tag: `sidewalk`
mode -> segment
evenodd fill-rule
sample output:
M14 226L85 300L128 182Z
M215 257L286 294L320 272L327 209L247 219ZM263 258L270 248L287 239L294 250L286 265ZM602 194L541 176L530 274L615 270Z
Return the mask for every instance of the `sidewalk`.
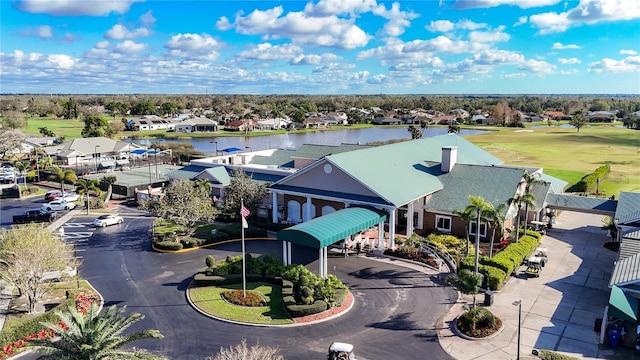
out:
M480 340L466 340L453 333L453 325L464 304L472 304L472 296L463 296L438 322L438 334L441 347L457 360L483 359L492 360L504 360L515 359L517 354L518 306L513 305L514 301L522 300L520 353L522 359L531 358L532 349L544 349L554 351L580 359L632 359L632 349L619 347L614 350L605 345L599 345L599 332L594 331L595 319L603 317L604 308L608 303L609 292L608 284L617 254L601 246L608 240L607 233L599 228L602 216L564 212L557 219L557 224L542 238L542 246L548 248L549 261L543 269L540 278L512 277L500 292L494 295L494 304L488 308L503 321L503 330L492 338ZM476 301L482 305L484 298L483 294L479 294Z

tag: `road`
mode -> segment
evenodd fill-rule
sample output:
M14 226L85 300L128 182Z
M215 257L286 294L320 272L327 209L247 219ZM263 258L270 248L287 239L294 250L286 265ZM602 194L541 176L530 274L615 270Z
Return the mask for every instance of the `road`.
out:
M138 341L134 345L174 359L204 359L217 353L220 348L236 344L246 337L248 345L260 344L277 347L286 359L325 359L329 344L335 340L353 343L359 360L387 359L409 359L424 358L427 353L430 359L452 359L440 347L435 330L436 320L456 301L457 295L452 288L439 286L436 279L431 279L423 273L361 257L330 257L328 268L350 288L356 300L352 310L338 318L317 324L294 327L256 327L225 323L199 314L186 302L185 291L194 273L205 266L205 257L211 253L218 260L240 253L240 243L229 244L214 248L176 254L156 253L150 249L150 233L152 218L141 216L125 217L125 224L104 228L94 228L89 225L95 217L77 217L64 224L67 241L75 242L77 255L82 259L81 276L89 281L104 297L106 306L117 305L145 315L145 319L133 326L131 330L154 328L160 330L166 339ZM247 251L256 255L268 253L280 258L281 247L275 242L247 242ZM293 248L294 261L309 262L318 253L304 248ZM2 220L4 224L5 207L13 208L15 204L2 201ZM317 269L317 262L310 262L310 268Z

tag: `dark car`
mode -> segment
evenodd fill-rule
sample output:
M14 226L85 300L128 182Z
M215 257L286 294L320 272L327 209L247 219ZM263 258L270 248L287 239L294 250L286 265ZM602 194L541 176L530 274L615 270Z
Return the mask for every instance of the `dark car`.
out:
M34 222L52 222L57 219L57 212L53 211L48 211L40 209L35 210L30 210L23 214L13 216L13 223L18 224L22 224Z
M48 191L44 196L44 200L47 202L53 201L55 199L61 196L62 196L62 192L59 190L50 190L52 191Z

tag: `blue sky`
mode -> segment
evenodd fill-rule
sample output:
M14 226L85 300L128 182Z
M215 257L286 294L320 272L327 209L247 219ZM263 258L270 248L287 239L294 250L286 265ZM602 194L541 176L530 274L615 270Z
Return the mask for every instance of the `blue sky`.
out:
M0 93L130 94L135 93L166 94L640 94L640 0L434 0L390 2L375 0L268 1L86 0L0 0Z

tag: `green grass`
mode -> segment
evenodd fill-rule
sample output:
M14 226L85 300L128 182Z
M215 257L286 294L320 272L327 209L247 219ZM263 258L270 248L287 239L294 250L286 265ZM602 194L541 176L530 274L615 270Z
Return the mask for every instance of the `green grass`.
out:
M159 218L154 221L154 233L159 234L163 234L177 232L182 231L182 227L162 218Z
M56 134L56 136L65 136L67 140L75 138L82 138L81 133L84 126L84 122L78 119L61 119L54 117L27 117L27 126L21 130L27 135L35 135L40 136L39 128L45 127Z
M197 308L206 313L224 319L247 323L277 325L290 324L294 323L283 310L282 301L281 288L263 283L247 283L247 290L255 291L264 296L269 306L256 308L250 307L243 307L230 304L222 299L221 292L230 289L241 289L243 284L237 284L220 287L209 287L193 288L188 290L192 301Z
M543 167L546 173L569 182L569 187L583 176L592 172L600 166L608 163L611 167L611 173L600 182L600 192L618 197L621 191L640 191L640 131L626 129L605 125L586 126L578 132L573 128L561 128L557 126L538 128L493 128L494 131L467 137L468 140L488 151L508 165Z

